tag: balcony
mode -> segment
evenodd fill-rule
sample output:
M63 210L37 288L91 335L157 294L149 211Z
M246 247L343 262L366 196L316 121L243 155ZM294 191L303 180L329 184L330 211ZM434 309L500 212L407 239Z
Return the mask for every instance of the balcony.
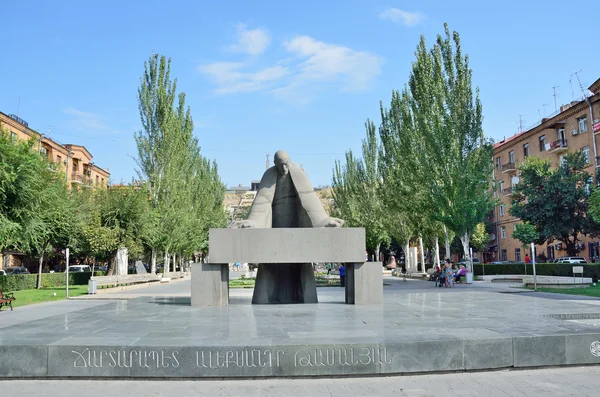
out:
M516 164L513 162L508 162L510 163L503 164L501 168L501 172L504 174L505 173L514 173L517 171Z
M549 144L549 149L548 149L550 153L554 153L559 154L567 151L568 149L567 140L565 139L559 139Z
M71 175L71 183L75 183L82 184L84 179L83 175L81 173L77 172L72 172Z
M513 187L507 187L509 188L504 188L503 190L503 194L506 196L508 196L512 194L513 192Z

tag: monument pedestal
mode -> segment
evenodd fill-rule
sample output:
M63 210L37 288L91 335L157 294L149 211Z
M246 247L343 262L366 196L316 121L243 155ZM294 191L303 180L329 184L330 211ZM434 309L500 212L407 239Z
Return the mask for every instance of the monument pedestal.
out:
M194 263L192 266L191 289L191 306L228 306L229 302L229 268L227 264Z
M192 264L191 306L228 306L228 263L240 262L261 264L259 271L265 274L257 278L253 303L317 303L316 287L311 263L344 263L347 269L345 302L349 304L379 304L383 302L382 262L364 262L365 240L365 230L361 228L248 228L244 229L211 229L209 233L209 252L212 263ZM293 278L277 277L277 272L293 272L298 274ZM283 285L277 284L282 280L287 281Z
M358 305L379 304L383 304L383 291L382 270L383 264L380 262L366 262L362 263L350 263L346 264L345 297L345 303Z

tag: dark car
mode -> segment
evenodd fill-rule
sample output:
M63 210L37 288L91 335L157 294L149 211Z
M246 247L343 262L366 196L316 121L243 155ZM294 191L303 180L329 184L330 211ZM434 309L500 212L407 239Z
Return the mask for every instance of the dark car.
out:
M6 275L25 274L30 274L30 273L27 268L23 267L9 267L4 269L6 274Z

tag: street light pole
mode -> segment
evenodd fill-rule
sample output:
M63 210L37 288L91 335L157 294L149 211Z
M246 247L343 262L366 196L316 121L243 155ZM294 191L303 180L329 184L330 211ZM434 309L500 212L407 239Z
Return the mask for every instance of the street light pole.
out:
M537 291L537 286L536 267L536 263L535 244L533 243L531 243L532 258L533 272L534 287L534 291Z
M65 270L66 278L66 298L69 298L69 259L70 253L69 248L66 248L65 252L66 260L66 272Z

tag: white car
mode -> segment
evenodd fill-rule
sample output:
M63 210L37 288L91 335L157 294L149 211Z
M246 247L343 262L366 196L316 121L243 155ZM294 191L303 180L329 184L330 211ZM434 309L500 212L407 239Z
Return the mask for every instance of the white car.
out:
M580 264L586 264L588 263L586 259L582 257L559 257L561 258L556 259L555 263L561 263Z
M87 265L72 265L74 266L69 266L68 272L90 272L93 270Z

